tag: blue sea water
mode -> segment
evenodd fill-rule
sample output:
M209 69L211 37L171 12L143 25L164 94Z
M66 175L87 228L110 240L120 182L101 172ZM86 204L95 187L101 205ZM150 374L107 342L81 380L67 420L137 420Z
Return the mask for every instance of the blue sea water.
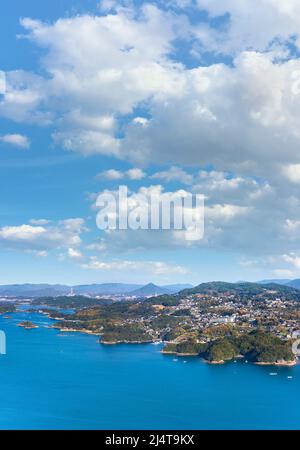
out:
M217 366L208 365L197 358L176 358L162 355L158 345L133 345L107 346L99 345L96 337L75 333L61 333L57 330L46 328L53 321L40 314L19 312L11 315L11 319L0 318L0 329L6 332L7 340L7 355L0 355L0 429L296 429L300 429L300 367L288 368L260 367L240 362ZM20 321L28 319L39 325L39 329L27 330L16 326Z

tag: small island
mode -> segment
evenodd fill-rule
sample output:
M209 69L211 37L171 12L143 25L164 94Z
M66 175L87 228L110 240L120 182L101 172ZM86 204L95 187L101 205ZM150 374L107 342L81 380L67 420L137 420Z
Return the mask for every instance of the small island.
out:
M39 328L38 326L34 324L30 321L24 321L20 323L19 322L18 326L23 328L26 329L34 329Z

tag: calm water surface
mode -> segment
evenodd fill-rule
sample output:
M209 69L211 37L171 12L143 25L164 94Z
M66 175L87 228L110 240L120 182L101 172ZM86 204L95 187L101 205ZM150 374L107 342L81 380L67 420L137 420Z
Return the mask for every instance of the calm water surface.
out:
M11 315L11 319L0 318L0 328L7 333L7 355L0 357L0 429L7 429L250 429L300 429L300 366L293 368L281 368L259 367L241 362L217 366L208 365L197 358L177 358L161 355L159 345L142 345L100 346L95 336L66 333L62 334L57 330L45 328L53 322L46 317L37 313L27 314L19 312ZM28 319L39 325L40 329L28 330L15 326L22 320ZM270 375L274 371L278 375Z

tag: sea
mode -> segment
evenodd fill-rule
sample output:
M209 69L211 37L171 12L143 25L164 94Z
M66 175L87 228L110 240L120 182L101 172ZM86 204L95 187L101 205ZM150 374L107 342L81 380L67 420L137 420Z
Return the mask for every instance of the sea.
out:
M145 430L232 429L300 429L300 366L288 368L257 366L241 361L215 366L206 363L198 357L177 357L161 354L161 344L101 346L98 337L79 333L63 333L50 327L54 322L46 316L36 312L19 311L10 315L9 320L0 315L0 330L5 331L7 344L6 355L0 355L0 429L56 429ZM38 329L26 330L16 325L23 320L29 320L38 325Z

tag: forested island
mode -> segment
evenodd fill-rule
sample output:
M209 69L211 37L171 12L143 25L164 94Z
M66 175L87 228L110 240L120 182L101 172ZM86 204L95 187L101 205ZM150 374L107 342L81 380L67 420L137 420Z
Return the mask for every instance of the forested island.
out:
M30 321L24 321L20 323L19 322L18 326L23 328L26 329L34 329L39 327Z

